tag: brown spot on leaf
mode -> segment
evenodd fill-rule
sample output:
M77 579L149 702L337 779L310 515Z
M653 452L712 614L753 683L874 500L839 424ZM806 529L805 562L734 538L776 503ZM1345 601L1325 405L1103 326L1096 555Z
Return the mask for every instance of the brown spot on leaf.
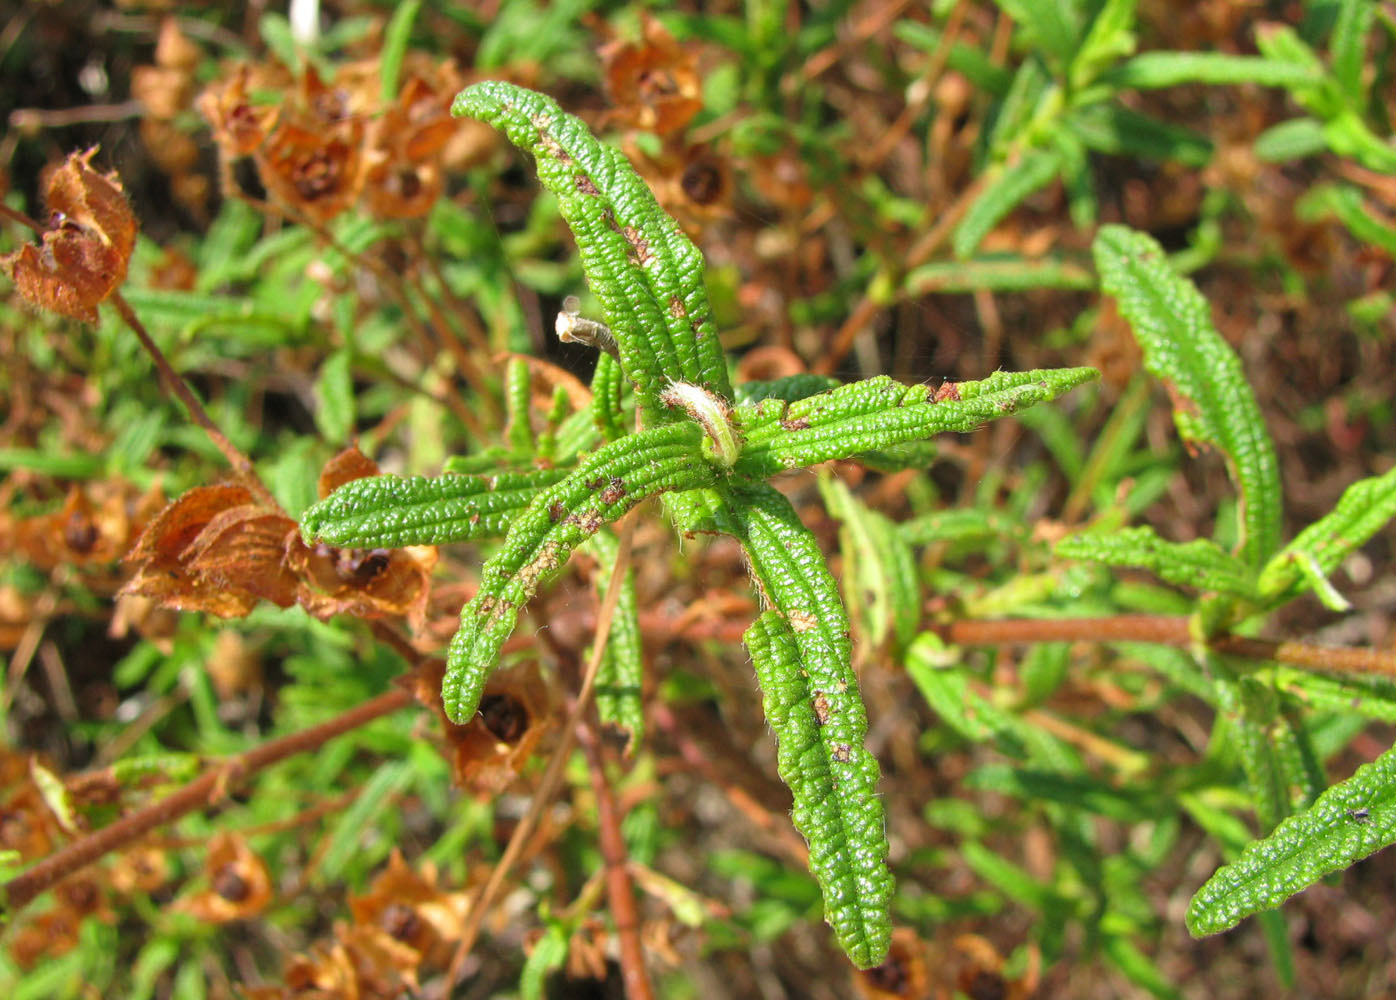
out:
M575 176L574 182L577 189L581 194L591 196L599 196L600 192L596 185L589 177L584 174L579 174Z
M628 492L622 479L614 476L600 494L600 499L604 504L611 505L626 497Z
M831 712L831 707L825 695L822 691L816 691L812 702L812 706L817 720L820 725L824 725L828 722Z
M945 401L959 401L961 398L959 384L952 382L946 382L936 389L931 398L932 403L937 403Z

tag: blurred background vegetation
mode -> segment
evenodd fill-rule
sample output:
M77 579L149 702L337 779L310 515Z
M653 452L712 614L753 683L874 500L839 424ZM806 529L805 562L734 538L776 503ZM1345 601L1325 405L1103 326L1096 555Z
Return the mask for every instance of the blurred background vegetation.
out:
M850 379L885 373L909 382L981 378L994 370L1092 364L1104 380L1064 401L944 442L928 471L882 475L842 466L781 483L845 571L899 887L894 967L855 977L823 928L739 634L755 612L735 545L676 545L653 517L635 537L650 735L632 758L607 769L642 899L643 934L660 995L797 997L1378 995L1396 988L1388 853L1223 937L1191 941L1181 919L1191 893L1260 828L1238 751L1190 657L1171 649L1065 643L946 652L925 628L955 618L1191 611L1192 602L1151 579L1053 559L1051 542L1083 524L1148 523L1173 540L1227 536L1233 493L1218 455L1187 455L1126 326L1098 294L1089 246L1098 224L1118 221L1153 234L1197 283L1242 364L1279 448L1289 535L1329 510L1348 483L1385 470L1396 455L1392 278L1396 250L1395 9L1379 2L1034 3L1029 0L785 4L340 3L280 6L68 1L11 5L0 28L0 189L8 206L46 222L45 174L76 149L119 176L141 227L123 295L291 518L316 499L320 471L352 443L386 471L424 474L504 440L504 357L534 356L541 428L556 386L585 397L592 352L551 336L564 297L586 293L570 236L524 160L485 127L444 115L465 82L501 77L545 91L620 146L705 254L717 325L746 379L815 371ZM14 1000L57 996L622 996L599 879L596 798L580 756L450 993L444 985L452 935L530 800L597 612L588 563L541 594L508 662L488 737L409 707L269 768L177 824L125 847L16 916L2 939L0 983ZM292 597L235 607L127 586L136 568L120 560L166 502L228 475L217 449L155 378L149 356L112 309L88 326L30 308L4 283L0 319L0 641L5 659L0 845L27 863L157 799L223 757L327 720L388 690L408 659L444 644L482 559L476 545L435 552L383 586L386 554L310 551ZM1390 648L1391 531L1348 559L1335 581L1354 609L1341 616L1306 598L1271 623L1275 635ZM1276 678L1329 782L1390 746L1396 709L1354 713ZM910 609L865 586L885 545L912 553L920 593ZM1127 61L1131 51L1258 57L1250 62ZM957 713L926 679L949 662L962 686ZM32 237L6 221L0 251Z

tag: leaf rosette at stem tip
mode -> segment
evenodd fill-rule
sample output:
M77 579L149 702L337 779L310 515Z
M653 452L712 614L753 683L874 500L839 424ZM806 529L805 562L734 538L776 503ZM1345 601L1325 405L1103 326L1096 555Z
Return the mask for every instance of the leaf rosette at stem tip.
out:
M636 387L637 399L647 424L670 422L676 417L661 401L661 395L672 382L690 383L725 399L732 396L725 358L712 317L703 278L704 262L701 253L665 212L621 152L597 139L582 120L564 112L550 97L507 83L489 80L464 89L452 104L453 115L475 117L503 130L512 143L534 154L540 182L557 196L560 211L574 235L589 284L602 305L624 374Z

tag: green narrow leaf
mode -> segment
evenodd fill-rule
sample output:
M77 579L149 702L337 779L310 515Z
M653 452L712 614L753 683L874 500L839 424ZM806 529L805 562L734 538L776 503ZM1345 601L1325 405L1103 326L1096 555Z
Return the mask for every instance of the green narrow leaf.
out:
M1330 574L1353 552L1396 516L1396 466L1383 475L1364 479L1350 485L1330 512L1303 530L1281 551L1266 564L1260 575L1258 586L1264 602L1271 607L1283 603L1302 592L1305 583L1313 579L1300 564L1301 556L1307 558L1323 577Z
M999 4L1022 28L1027 41L1041 47L1064 66L1074 55L1081 32L1081 15L1078 4L1061 0L998 0Z
M316 422L325 439L335 444L346 443L353 437L355 418L355 405L349 351L341 350L332 353L322 366L316 381L315 393L317 402L315 414Z
M1258 159L1268 163L1278 163L1314 155L1325 151L1327 143L1322 124L1313 118L1301 117L1279 123L1262 132L1256 139L1254 151Z
M603 352L598 355L591 385L592 395L592 419L603 440L608 442L618 440L626 431L623 421L621 406L621 382L623 374L617 360L609 354Z
M411 30L421 6L422 0L406 0L397 5L384 32L380 59L381 99L384 104L391 104L398 95L399 79L404 56L410 40Z
M724 398L732 397L726 366L704 287L702 255L663 210L620 152L596 139L581 120L563 112L551 98L504 82L483 82L462 90L453 103L452 114L477 117L504 130L512 142L535 155L540 181L557 196L560 210L574 233L591 288L601 302L627 377L635 384L640 405L651 420L675 419L661 404L658 397L669 381L688 381Z
M1002 167L973 202L956 228L952 239L953 251L956 257L962 260L970 256L992 229L1022 201L1048 184L1060 170L1061 160L1053 150L1028 150L1015 162Z
M1281 905L1289 897L1331 873L1347 867L1396 840L1396 747L1358 769L1350 778L1326 790L1309 809L1284 821L1272 834L1247 846L1237 861L1220 869L1192 898L1186 916L1188 928L1197 937L1223 932L1252 914Z
M562 925L554 923L550 925L542 937L538 939L524 964L520 978L519 992L522 1000L540 1000L544 997L547 976L564 965L568 951L568 933Z
M1070 663L1070 644L1058 642L1046 642L1033 645L1025 657L1020 670L1024 691L1025 706L1034 706L1042 703L1052 696L1066 678Z
M1117 89L1156 89L1191 83L1218 85L1254 84L1276 87L1286 87L1316 84L1323 76L1312 64L1252 56L1242 56L1216 52L1171 52L1147 52L1135 57L1102 77L1102 81Z
M880 646L892 635L900 646L910 642L919 623L921 598L914 557L909 544L899 535L892 521L861 502L842 481L826 473L821 473L818 482L821 494L830 513L841 523L840 546L844 558L846 606L860 611L864 633L873 645Z
M1255 591L1254 576L1244 564L1208 539L1198 539L1185 543L1172 542L1162 538L1149 526L1138 526L1106 534L1083 533L1066 537L1057 543L1054 550L1057 557L1095 561L1111 566L1132 567L1146 569L1170 583L1205 591L1216 591L1249 598Z
M1146 367L1166 385L1173 399L1174 422L1186 443L1218 447L1227 460L1240 495L1239 520L1242 553L1247 564L1258 568L1277 548L1281 523L1281 496L1277 455L1237 356L1214 329L1208 304L1194 286L1171 269L1160 246L1148 235L1120 226L1106 226L1099 231L1093 247L1104 291L1113 296L1144 351Z
M339 819L326 847L321 854L316 869L316 877L323 885L334 882L354 855L361 851L366 835L381 828L375 821L379 814L389 807L391 799L402 791L413 778L413 769L405 762L398 761L384 764L368 780L352 803ZM387 854L386 847L380 852Z
M782 471L927 439L947 431L968 432L989 421L1053 398L1099 375L1092 368L1074 368L1010 373L998 371L985 380L945 384L934 390L924 385L906 386L883 375L787 404L776 399L734 409L732 419L745 445L733 471L761 480Z
M1213 145L1203 136L1191 130L1155 119L1117 104L1100 104L1078 108L1066 117L1063 124L1087 147L1100 153L1162 161L1172 160L1188 166L1204 166L1211 160Z
M937 261L915 268L906 275L902 282L902 291L912 297L935 293L958 293L978 291L1023 291L1040 288L1083 289L1093 287L1095 279L1086 263L1073 257L1055 256L1028 258L1013 254L984 254L964 260Z
M506 366L505 377L506 429L505 436L510 449L519 455L531 455L536 450L530 412L531 408L532 378L527 362L521 357L511 357Z
M1319 185L1310 189L1300 200L1297 208L1300 218L1307 220L1331 214L1339 219L1354 236L1381 249L1390 255L1396 256L1396 227L1383 220L1382 215L1367 204L1361 191L1351 185Z
M1334 76L1351 106L1361 108L1365 99L1365 89L1362 78L1366 51L1366 39L1376 14L1376 4L1368 0L1340 0L1330 42L1330 61Z
M647 498L672 490L700 489L715 484L715 474L700 452L705 433L696 423L685 421L649 429L602 447L563 480L541 491L512 522L501 549L482 566L480 589L461 612L461 625L450 643L442 692L445 711L458 724L474 716L484 685L497 660L500 647L512 632L523 607L547 577L564 566L574 549L606 524L616 520Z
M1285 692L1299 703L1312 710L1356 714L1381 721L1396 722L1396 682L1389 678L1373 676L1329 675L1291 668L1280 668L1275 671L1274 682L1277 690Z
M839 381L832 377L806 373L799 373L772 380L742 383L736 386L734 402L738 404L755 404L767 399L776 399L791 402L840 387Z
M634 572L627 568L612 619L594 690L601 725L624 736L624 754L630 757L644 737L644 719L642 692L643 657ZM619 547L618 539L611 531L603 530L592 537L588 544L598 558L599 566L595 578L598 602L603 601L612 581L610 575Z
M761 682L766 716L777 736L779 772L794 794L793 821L810 845L810 868L823 890L826 917L845 952L860 969L880 964L887 955L891 935L890 901L894 882L885 862L887 850L883 810L876 791L879 772L876 759L864 748L868 721L852 668L848 621L820 548L783 495L764 485L735 494L726 514L730 531L742 541L767 610L744 636Z
M1276 716L1277 706L1274 691L1251 677L1236 678L1213 660L1213 672L1219 709L1226 719L1235 740L1260 828L1266 832L1272 830L1290 811L1284 776L1269 738L1270 728Z
M959 542L976 543L1000 539L1012 539L1027 536L1026 526L1021 522L995 512L978 508L965 508L939 511L902 522L898 525L898 530L905 540L914 545L927 545L939 542Z
M1136 50L1136 40L1133 29L1136 17L1137 0L1107 0L1100 8L1073 58L1067 75L1073 89L1079 92L1091 82L1107 67Z
M308 542L323 540L333 545L366 548L448 543L504 536L512 520L542 491L568 476L570 469L560 468L523 473L502 473L494 476L449 474L437 477L376 476L350 481L307 510L301 518L301 532Z
M944 645L935 633L923 633L910 645L905 658L908 673L922 696L943 722L965 739L977 743L993 741L1001 751L1012 757L1023 758L1027 756L1027 747L1022 731L1023 725L1017 717L999 708L981 697L971 689L967 672L957 665L943 665Z

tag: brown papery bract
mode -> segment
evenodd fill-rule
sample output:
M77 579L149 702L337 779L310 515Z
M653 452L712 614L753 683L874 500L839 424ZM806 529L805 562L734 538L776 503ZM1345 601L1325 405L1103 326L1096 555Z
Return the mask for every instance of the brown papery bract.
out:
M48 178L45 200L49 213L48 228L43 232L40 245L28 244L0 259L0 265L23 296L35 305L88 323L97 321L96 307L124 281L136 238L137 223L116 173L102 174L90 165L98 147L72 154Z
M663 138L683 130L702 108L701 85L695 56L679 44L661 23L646 14L643 19L643 38L640 42L616 41L605 44L600 52L607 91L616 107L609 116L614 122L652 132Z
M242 837L231 833L220 833L211 840L203 871L208 881L207 888L178 902L177 908L207 922L220 923L252 917L261 912L272 899L271 877L264 862L248 846Z

